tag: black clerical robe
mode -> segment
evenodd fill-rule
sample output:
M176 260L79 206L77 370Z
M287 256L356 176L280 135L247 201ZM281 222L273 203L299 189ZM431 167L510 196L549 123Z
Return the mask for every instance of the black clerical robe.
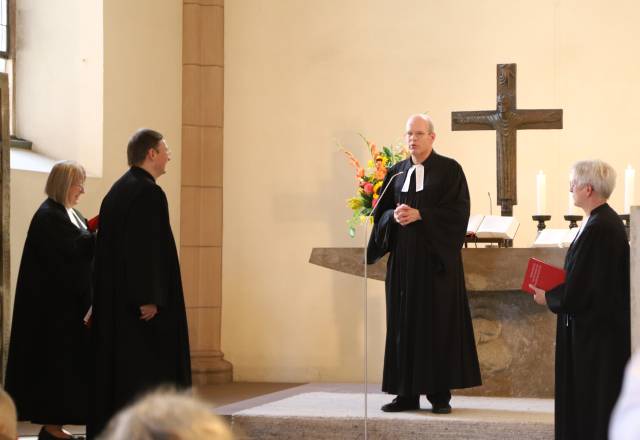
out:
M86 424L88 352L88 330L82 322L91 302L91 264L93 257L95 238L92 233L73 224L64 206L48 198L41 205L33 217L29 227L21 261L17 282L5 384L6 389L16 403L19 419L42 424ZM86 220L76 212L86 225Z
M386 279L387 328L382 390L389 393L406 396L443 392L452 389L481 385L480 372L464 279L461 251L465 236L469 215L469 194L465 176L461 167L457 162L433 151L424 162L424 189L416 192L416 172L411 173L408 192L401 192L412 165L411 158L401 162L390 169L383 185L385 189L393 176L400 172L380 201L375 213L375 222L368 248L369 264L374 262L389 250ZM393 216L393 209L402 202L420 211L422 219L403 227L396 223Z
M555 438L565 440L606 439L610 416L621 388L625 365L630 355L630 285L629 246L624 227L619 217L608 204L603 204L592 211L581 233L570 246L565 260L566 282L546 293L547 306L557 315L555 405Z
M190 359L186 315L177 250L170 225L167 198L150 174L138 167L133 167L113 185L101 204L95 262L93 318L92 333L94 378L90 383L90 411L87 432L90 437L97 435L115 412L133 400L136 396L160 385L187 387L191 384ZM159 313L149 321L140 320L140 305L156 304Z

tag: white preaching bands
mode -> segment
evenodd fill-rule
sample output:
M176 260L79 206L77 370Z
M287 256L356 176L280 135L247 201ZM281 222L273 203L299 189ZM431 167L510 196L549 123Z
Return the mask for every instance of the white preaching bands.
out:
M411 178L413 172L415 171L416 175L416 192L422 191L424 186L424 167L421 163L416 165L414 165L408 170L401 192L408 192Z
M77 228L86 230L87 228L84 223L75 212L72 208L67 208L67 213L71 221Z

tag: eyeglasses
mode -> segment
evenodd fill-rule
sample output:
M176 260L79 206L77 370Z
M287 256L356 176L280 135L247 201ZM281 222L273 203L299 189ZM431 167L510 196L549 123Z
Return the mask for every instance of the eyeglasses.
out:
M570 192L574 192L576 190L585 189L583 188L591 187L591 185L587 183L583 184L579 184L579 183L573 180L572 179L569 183L569 186Z
M413 136L416 138L420 138L430 133L421 131L415 132L414 132L409 131L405 133L405 136L409 138Z

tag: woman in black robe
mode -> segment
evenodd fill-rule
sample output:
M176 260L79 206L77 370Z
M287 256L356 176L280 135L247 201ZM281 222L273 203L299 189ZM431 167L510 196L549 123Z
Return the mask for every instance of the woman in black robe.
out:
M568 250L564 266L566 279L564 283L547 292L531 286L535 291L534 299L537 303L548 306L557 316L555 383L555 439L570 440L606 439L610 416L620 391L626 363L630 356L630 287L629 244L623 224L616 212L606 203L615 185L615 172L612 167L602 161L583 161L574 164L570 188L576 205L584 210L586 216L576 237Z
M45 191L48 197L41 205L33 217L27 234L17 282L5 385L7 392L15 399L19 420L25 420L44 425L38 439L73 438L61 427L66 424L85 424L87 405L87 352L88 334L84 319L87 319L91 301L91 267L94 249L94 234L87 230L87 223L80 213L72 208L84 192L85 170L72 160L55 164L46 183Z

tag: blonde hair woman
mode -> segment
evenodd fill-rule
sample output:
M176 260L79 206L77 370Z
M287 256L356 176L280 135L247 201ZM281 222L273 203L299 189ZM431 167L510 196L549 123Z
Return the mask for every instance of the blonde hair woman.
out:
M46 183L45 192L48 197L37 210L30 224L22 256L17 283L5 385L17 405L18 419L44 425L37 438L44 440L73 437L61 428L66 424L86 424L87 392L86 367L88 335L83 320L90 306L91 298L91 269L95 239L94 234L88 230L86 220L74 207L83 193L86 174L82 166L72 160L54 164Z

